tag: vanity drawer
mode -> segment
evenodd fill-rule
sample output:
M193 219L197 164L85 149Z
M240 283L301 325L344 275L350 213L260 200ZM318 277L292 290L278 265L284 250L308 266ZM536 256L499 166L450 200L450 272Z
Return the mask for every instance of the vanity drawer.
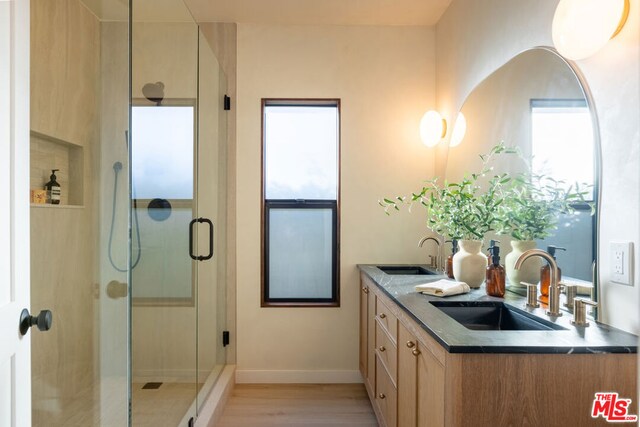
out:
M381 298L376 298L376 312L375 317L379 322L381 326L385 329L391 338L394 343L397 343L397 323L398 321L395 315L393 315L391 311L380 299Z
M397 348L395 344L391 339L384 328L380 325L379 320L376 323L376 352L380 360L385 366L394 384L396 384L397 372Z
M385 424L388 427L396 427L397 423L397 391L393 383L379 357L376 357L376 391L375 400Z

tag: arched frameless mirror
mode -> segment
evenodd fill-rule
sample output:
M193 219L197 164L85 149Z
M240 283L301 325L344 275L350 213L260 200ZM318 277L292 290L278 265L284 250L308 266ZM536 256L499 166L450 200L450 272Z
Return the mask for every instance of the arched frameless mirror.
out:
M467 120L467 132L461 144L449 149L446 172L447 181L458 180L467 173L478 170L479 154L485 153L502 140L506 146L518 146L525 157L530 158L533 171L570 183L580 182L593 185L593 192L586 198L594 203L596 209L593 217L589 206L578 206L574 214L559 218L558 227L551 236L537 242L537 248L546 249L550 244L567 249L556 253L558 264L561 268L563 279L579 283L578 293L597 298L597 282L596 260L598 252L598 223L600 160L600 142L596 115L588 88L577 69L551 48L539 47L522 52L491 74L473 90L465 101L461 110ZM523 165L505 158L496 163L497 172L517 173ZM510 250L510 239L506 236L497 236L505 256ZM513 292L524 293L522 289L510 287Z

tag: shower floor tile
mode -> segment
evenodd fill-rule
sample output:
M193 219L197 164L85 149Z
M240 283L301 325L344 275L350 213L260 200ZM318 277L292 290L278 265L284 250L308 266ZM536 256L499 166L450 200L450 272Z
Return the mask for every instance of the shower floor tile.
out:
M195 398L196 388L194 383L168 383L164 382L159 388L151 389L144 389L145 383L134 383L132 387L132 426L139 427L177 426L184 417Z

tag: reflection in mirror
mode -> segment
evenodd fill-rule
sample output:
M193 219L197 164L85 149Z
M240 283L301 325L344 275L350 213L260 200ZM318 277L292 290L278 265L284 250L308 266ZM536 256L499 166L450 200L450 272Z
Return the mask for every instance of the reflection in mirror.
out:
M466 135L459 145L449 149L446 173L447 181L459 180L467 173L478 169L480 163L479 154L488 152L494 145L502 141L506 146L518 146L525 158L530 158L532 170L571 184L577 182L593 185L593 192L587 195L586 200L595 202L596 214L592 216L589 206L576 206L577 212L559 218L558 227L549 237L536 242L538 248L545 249L551 244L568 250L555 252L564 281L573 280L580 282L579 293L590 295L594 264L597 252L597 223L599 140L586 90L570 65L554 51L546 48L536 48L521 53L497 70L476 87L467 98L461 110L467 121ZM523 171L525 164L507 156L495 163L496 173L507 172L514 174ZM511 249L509 236L486 236L487 240L495 237L500 240L505 256Z

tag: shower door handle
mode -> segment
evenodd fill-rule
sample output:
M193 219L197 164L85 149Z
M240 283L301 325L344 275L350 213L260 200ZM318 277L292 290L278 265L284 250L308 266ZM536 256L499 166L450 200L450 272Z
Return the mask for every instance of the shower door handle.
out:
M193 260L202 261L208 260L212 258L214 253L214 226L211 220L207 218L194 218L189 224L189 255ZM209 252L206 256L198 255L193 254L193 232L195 223L205 223L209 225Z
M201 261L208 260L212 258L213 257L214 249L214 226L211 220L207 218L200 218L199 217L198 222L203 222L209 225L209 253L205 256L200 256L197 258Z

